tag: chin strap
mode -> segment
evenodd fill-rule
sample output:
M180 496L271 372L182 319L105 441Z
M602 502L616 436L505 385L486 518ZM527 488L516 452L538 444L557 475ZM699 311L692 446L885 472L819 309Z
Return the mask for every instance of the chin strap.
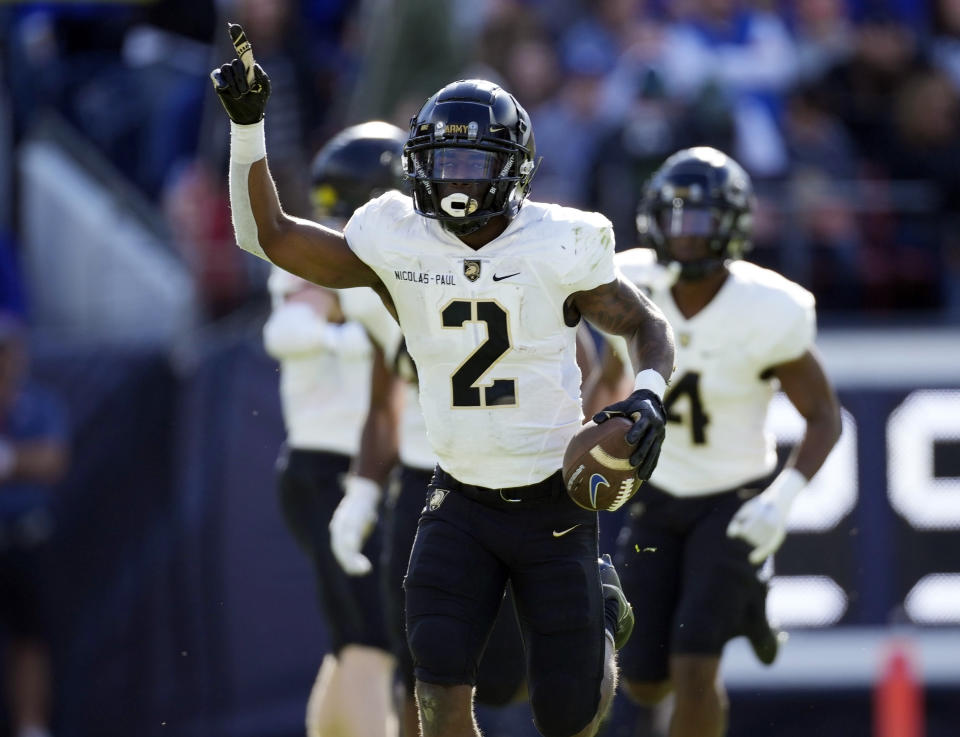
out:
M445 219L440 220L442 227L452 234L459 237L469 235L475 232L486 225L492 217L481 218L464 222L458 222Z

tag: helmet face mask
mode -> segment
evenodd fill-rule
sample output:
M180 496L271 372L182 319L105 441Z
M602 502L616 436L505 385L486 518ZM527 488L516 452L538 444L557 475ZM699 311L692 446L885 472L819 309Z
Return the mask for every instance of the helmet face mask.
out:
M496 85L483 80L462 80L446 86L427 101L411 122L410 134L404 149L404 168L412 183L414 206L419 215L437 220L449 231L458 236L475 232L496 216L514 217L528 193L531 180L535 171L535 145L529 116L513 97Z
M669 239L683 237L697 237L708 238L716 229L716 217L714 212L707 208L692 206L685 206L683 199L677 198L670 208L661 208L656 214L657 223L665 238Z
M680 280L698 280L718 271L727 260L741 258L750 247L750 235L752 227L752 186L749 176L735 161L716 149L699 147L680 151L671 156L651 178L646 188L637 216L637 226L641 241L657 251L659 261L664 264L677 263L680 267L679 276Z
M419 168L425 170L432 181L439 182L443 181L484 182L494 179L506 165L507 154L470 148L451 147L428 149L417 155Z

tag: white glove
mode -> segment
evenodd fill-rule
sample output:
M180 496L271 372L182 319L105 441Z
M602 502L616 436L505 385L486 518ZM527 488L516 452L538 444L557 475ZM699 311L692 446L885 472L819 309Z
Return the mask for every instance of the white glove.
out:
M732 537L740 537L754 547L748 558L752 564L759 565L779 548L786 536L786 524L790 508L796 496L807 483L807 479L795 468L787 468L781 472L763 492L744 503L733 517L727 528L727 536Z
M378 506L381 494L380 486L370 479L349 474L344 481L344 495L332 516L329 525L331 547L335 557L346 573L353 576L366 575L372 570L372 563L360 552L378 518Z

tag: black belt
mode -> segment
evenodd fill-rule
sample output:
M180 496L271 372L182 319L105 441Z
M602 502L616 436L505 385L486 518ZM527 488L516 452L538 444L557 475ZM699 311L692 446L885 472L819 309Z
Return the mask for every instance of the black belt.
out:
M555 502L562 498L565 491L560 470L540 482L526 486L499 488L489 488L461 482L437 465L430 486L462 494L467 498L489 506L505 508L536 505Z

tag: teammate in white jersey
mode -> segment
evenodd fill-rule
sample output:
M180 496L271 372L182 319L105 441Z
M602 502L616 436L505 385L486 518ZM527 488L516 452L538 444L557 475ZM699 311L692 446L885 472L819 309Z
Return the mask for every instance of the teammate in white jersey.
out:
M633 359L640 368L632 394L606 411L635 419L625 438L637 447L630 459L643 481L654 470L665 430L661 398L674 363L672 332L659 310L614 270L612 226L601 215L540 203L524 203L536 165L530 117L510 94L488 82L476 79L452 83L430 98L413 119L404 153L414 198L389 192L355 212L343 233L283 213L266 162L262 115L269 95L269 77L255 64L241 28L230 31L240 58L213 71L215 89L231 119L231 205L239 246L315 283L333 287L370 286L394 309L419 374L421 404L431 445L439 460L429 500L422 516L404 584L408 641L414 660L423 737L466 737L477 734L472 705L476 667L509 582L523 626L531 704L538 729L547 737L594 735L614 691L615 647L625 640L633 619L611 564L598 565L597 516L576 506L565 493L559 473L565 446L580 426L580 373L575 363L575 329L582 315L610 333L629 337Z
M637 220L640 233L653 246L617 254L617 263L627 277L647 290L673 326L677 342L676 373L664 401L670 427L656 471L637 494L619 541L617 563L627 595L646 604L637 608L637 632L620 656L626 691L637 702L652 706L672 690L676 699L669 737L719 737L726 729L726 696L717 676L723 647L729 639L745 633L764 663L774 660L778 644L765 619L766 586L759 580L759 566L781 545L791 502L822 464L841 433L838 403L814 350L815 298L802 287L769 270L738 260L749 245L752 198L750 178L736 162L715 149L702 147L680 151L669 158L648 182ZM782 390L806 420L806 434L783 470L771 479L777 463L775 439L763 431L768 407L776 389Z
M337 294L274 266L268 284L273 300L273 310L263 329L266 351L280 362L280 390L287 437L278 461L278 482L281 507L288 526L314 566L319 597L330 642L330 652L324 657L307 705L306 724L308 737L336 734L342 737L388 737L395 726L392 691L395 660L387 636L379 585L375 578L359 579L346 575L331 552L328 525L341 498L341 484L359 447L361 429L369 395L372 348L362 324L344 320ZM349 127L331 139L315 156L312 166L312 191L316 216L330 223L344 223L357 206L400 183L400 155L406 136L401 129L381 121ZM366 552L375 558L380 538L373 535Z

